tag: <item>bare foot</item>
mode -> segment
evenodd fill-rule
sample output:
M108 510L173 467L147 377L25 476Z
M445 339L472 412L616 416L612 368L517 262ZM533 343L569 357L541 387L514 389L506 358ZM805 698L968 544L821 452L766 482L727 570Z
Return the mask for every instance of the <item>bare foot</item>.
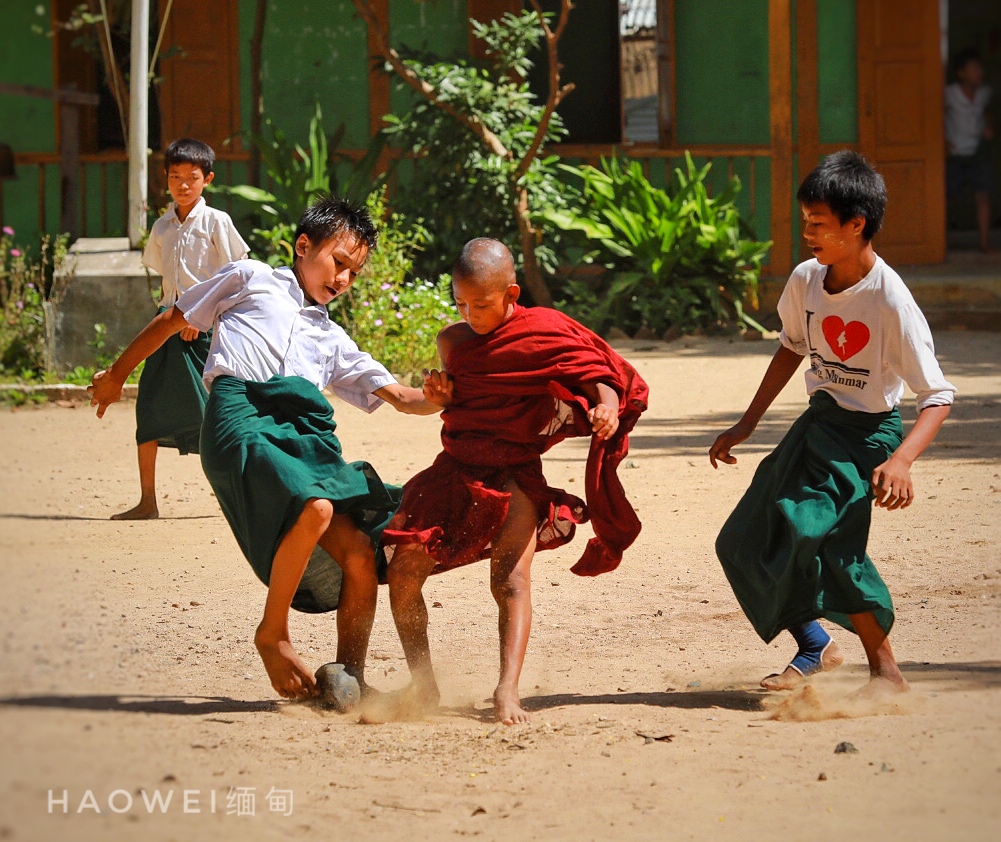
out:
M268 641L255 636L255 644L274 688L282 697L292 699L301 699L313 697L317 692L316 679L300 658L289 640Z
M495 710L495 719L505 725L525 724L531 722L531 715L522 708L516 688L506 688L499 685L493 695Z
M156 519L159 517L158 508L156 502L146 502L142 501L131 509L111 516L110 520L141 520Z
M771 691L780 691L791 690L800 684L804 679L804 675L789 665L783 673L769 676L760 682L760 686ZM835 641L831 640L822 654L820 668L817 672L834 670L844 662L844 655Z
M889 699L900 694L910 692L910 686L898 670L895 675L872 675L869 682L861 688L848 695L850 699L877 702Z

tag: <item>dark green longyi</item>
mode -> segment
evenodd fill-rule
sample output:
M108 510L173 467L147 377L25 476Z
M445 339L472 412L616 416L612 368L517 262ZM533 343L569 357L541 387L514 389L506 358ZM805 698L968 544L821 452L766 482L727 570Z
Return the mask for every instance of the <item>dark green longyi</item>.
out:
M724 525L716 541L716 551L740 605L760 636L767 642L789 627L823 617L851 630L850 614L873 612L881 627L888 633L894 621L894 609L888 589L866 551L874 495L871 486L872 472L901 444L902 428L899 412L865 413L843 409L823 390L812 395L809 408L797 420L773 452L760 463L749 488Z

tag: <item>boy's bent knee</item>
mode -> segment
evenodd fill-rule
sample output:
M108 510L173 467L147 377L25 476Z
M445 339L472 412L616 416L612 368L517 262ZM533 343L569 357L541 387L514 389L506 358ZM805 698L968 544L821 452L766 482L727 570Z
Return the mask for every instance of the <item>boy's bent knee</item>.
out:
M307 500L298 518L297 522L304 522L328 525L334 514L333 504L329 500L318 498Z

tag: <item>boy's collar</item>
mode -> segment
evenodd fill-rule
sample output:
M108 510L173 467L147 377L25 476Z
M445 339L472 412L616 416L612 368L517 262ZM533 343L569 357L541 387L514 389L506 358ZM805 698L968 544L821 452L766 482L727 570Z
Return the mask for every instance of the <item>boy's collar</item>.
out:
M185 221L201 214L206 206L204 196L200 196L185 218ZM171 202L168 213L172 215L179 224L182 224L177 214L176 202Z
M301 307L308 308L317 309L329 316L325 307L315 303L309 303L294 271L291 267L282 265L276 268L274 273L289 283L290 292Z

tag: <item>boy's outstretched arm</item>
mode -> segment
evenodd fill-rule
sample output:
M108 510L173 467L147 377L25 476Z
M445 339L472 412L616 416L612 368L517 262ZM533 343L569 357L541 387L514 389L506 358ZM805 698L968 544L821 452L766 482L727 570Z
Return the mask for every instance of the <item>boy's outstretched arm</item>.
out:
M730 450L748 438L752 433L768 408L799 367L803 357L782 345L773 357L754 397L741 419L732 427L719 435L709 451L710 463L717 469L717 460L729 464L736 464L736 457L730 455Z
M933 405L922 410L907 436L887 461L878 466L873 472L872 481L873 489L876 495L875 505L890 510L907 507L913 502L914 494L913 485L910 474L910 467L931 443L951 411L951 405Z
M109 369L95 373L88 391L92 395L91 406L97 406L97 417L102 419L108 405L121 399L122 386L138 364L156 351L174 334L189 326L180 310L176 306L156 316L136 337L122 353Z
M373 393L393 406L396 410L407 414L428 415L437 413L450 402L452 391L451 383L446 375L430 371L425 377L425 384L423 389L403 386L399 384L391 384L378 389ZM429 387L430 375L437 375L437 387Z

